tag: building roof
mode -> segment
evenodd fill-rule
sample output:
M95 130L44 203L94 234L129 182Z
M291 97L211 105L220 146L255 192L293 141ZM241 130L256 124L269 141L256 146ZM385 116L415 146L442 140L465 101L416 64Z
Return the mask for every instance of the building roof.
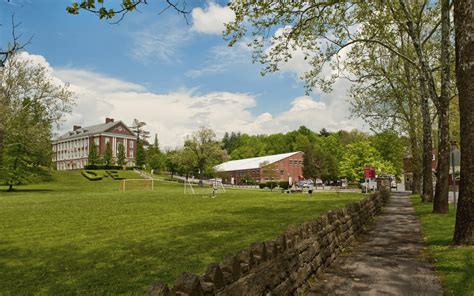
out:
M116 125L120 124L124 125L133 135L133 132L121 121L117 121L115 122L111 122L94 125L85 127L82 127L74 131L70 131L60 136L53 141L60 141L87 136L91 136L97 134L105 132L110 129Z
M214 167L215 170L220 172L233 171L255 169L260 168L263 163L267 165L271 164L300 153L300 151L296 151L298 152L293 152L266 156L250 158L229 161L218 165Z

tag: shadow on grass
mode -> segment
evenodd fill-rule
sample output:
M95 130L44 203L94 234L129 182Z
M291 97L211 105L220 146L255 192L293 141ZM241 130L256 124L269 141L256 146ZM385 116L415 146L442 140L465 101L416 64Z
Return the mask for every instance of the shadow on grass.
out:
M233 254L247 247L253 242L273 239L291 223L295 223L298 217L302 220L312 208L302 207L299 211L289 207L281 207L274 209L262 207L249 207L238 211L228 210L225 215L206 217L196 222L167 229L165 234L155 232L154 228L144 229L144 233L139 240L127 241L127 235L96 241L80 241L72 243L32 249L22 247L6 241L0 241L0 294L28 294L32 292L48 294L142 294L149 285L156 281L171 283L183 272L187 271L199 274L204 272L208 263L221 262L228 253Z
M439 262L436 266L437 271L443 274L447 275L447 277L443 277L443 285L447 291L445 294L450 295L463 295L470 296L474 295L474 252L470 252L466 250L461 254L455 254L456 250L450 249L443 252L438 251L437 254L444 253L443 256L445 261Z
M204 211L206 215L194 215L182 212L199 210L212 204L216 200L196 198L200 200L199 206L191 198L180 199L178 211L172 203L170 207L154 207L160 200L167 206L166 199L157 199L147 194L138 204L136 198L121 199L107 197L98 204L90 201L95 197L79 198L81 202L70 205L65 209L61 207L50 212L50 204L45 209L45 216L50 217L60 209L63 214L57 217L56 224L69 222L69 210L78 223L56 228L54 223L49 224L51 228L35 228L28 225L23 235L38 237L38 242L29 240L27 245L17 238L20 234L11 235L12 239L0 241L0 295L49 294L142 294L149 285L156 281L171 283L183 272L203 273L208 263L222 261L226 254L234 254L254 242L273 239L290 225L315 218L330 208L336 208L356 199L342 198L337 200L317 199L279 201L273 208L274 197L264 197L257 206L248 206L247 199L221 198L219 208ZM131 212L122 208L127 203L141 205ZM104 208L105 214L100 222L91 219ZM33 228L48 233L45 237L35 235ZM109 215L124 216L119 224ZM159 213L168 211L176 215L159 217ZM110 223L112 229L101 227ZM147 206L151 206L153 210L145 211ZM79 207L84 212L75 212ZM151 215L146 220L143 215ZM39 213L35 207L33 213ZM122 205L116 209L115 204Z
M155 240L135 242L122 241L97 248L85 250L84 246L70 245L45 249L27 250L10 246L4 242L0 245L0 294L13 295L23 295L35 293L56 295L71 294L87 294L91 295L110 294L143 294L146 288L157 280L171 282L183 271L195 271L204 269L209 259L194 252L187 252L193 248L188 244L196 244L198 250L204 251L206 246L203 242L210 241L210 237L202 236L194 239L188 239L185 244L179 239L174 242Z
M31 192L31 193L38 192L50 192L57 191L59 190L47 189L40 189L30 188L32 189L26 188L22 188L18 189L16 188L11 191L9 191L6 189L1 189L0 192L11 193Z

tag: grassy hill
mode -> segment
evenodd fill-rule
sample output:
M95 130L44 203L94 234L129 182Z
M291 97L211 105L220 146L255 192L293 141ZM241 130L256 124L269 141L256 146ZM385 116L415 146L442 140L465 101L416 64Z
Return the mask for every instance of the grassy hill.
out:
M51 182L19 187L19 191L11 193L0 191L0 294L102 294L109 293L142 294L151 283L158 280L172 283L181 272L188 271L199 273L204 271L208 263L221 261L226 254L236 252L253 242L273 239L291 223L299 223L317 216L323 212L362 198L362 193L340 193L339 197L332 193L302 194L285 194L261 190L229 190L209 199L211 188L197 188L197 195L183 195L183 184L156 182L154 191L142 190L119 192L119 182L108 178L98 181L89 181L77 171L55 173ZM134 178L139 177L133 172L124 172Z

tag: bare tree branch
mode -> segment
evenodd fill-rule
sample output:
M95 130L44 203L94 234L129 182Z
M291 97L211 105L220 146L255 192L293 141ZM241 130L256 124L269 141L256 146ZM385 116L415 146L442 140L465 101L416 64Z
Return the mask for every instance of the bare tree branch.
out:
M16 34L17 28L21 25L21 21L20 23L15 23L14 19L14 15L13 14L11 18L11 22L12 30L11 28L12 39L10 43L6 45L6 49L0 48L0 68L4 67L5 64L9 57L16 52L17 52L23 49L28 45L30 44L33 37L33 34L25 43L21 43L20 38L21 40L22 34L18 35Z

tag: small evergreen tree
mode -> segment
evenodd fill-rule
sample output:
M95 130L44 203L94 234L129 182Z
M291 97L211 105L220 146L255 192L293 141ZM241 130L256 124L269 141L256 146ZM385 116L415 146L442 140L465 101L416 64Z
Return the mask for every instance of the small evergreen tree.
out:
M106 150L105 150L103 162L105 166L110 166L114 164L112 152L111 144L109 141L106 145Z
M27 183L30 179L32 174L29 164L31 163L31 159L28 154L25 145L18 143L7 145L4 149L4 154L2 160L1 172L2 178L8 187L8 191L13 191L13 186Z
M167 170L171 177L173 180L173 176L178 172L179 168L180 159L179 158L179 150L169 150L165 152L164 159L164 165L166 170Z
M98 150L97 146L93 140L92 143L89 148L88 161L88 165L97 165L99 162L99 157Z
M153 169L154 171L158 171L162 168L163 164L163 156L159 148L158 139L156 133L155 136L154 145L149 147L146 153L146 162L147 166L149 169Z
M144 147L142 139L137 142L136 157L136 166L140 167L141 169L145 163L146 159Z
M124 166L125 164L125 149L123 144L119 144L117 158L117 164L121 166Z

